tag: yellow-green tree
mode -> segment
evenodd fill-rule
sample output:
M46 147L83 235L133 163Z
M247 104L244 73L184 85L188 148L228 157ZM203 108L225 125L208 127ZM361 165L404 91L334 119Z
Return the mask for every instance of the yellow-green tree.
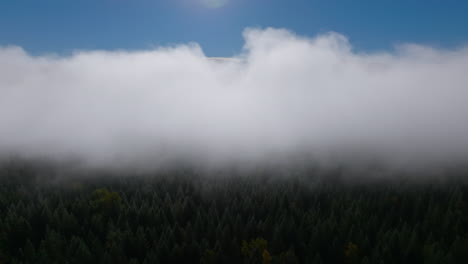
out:
M242 255L246 258L246 263L271 263L271 258L270 254L267 250L268 243L265 239L261 238L257 238L250 241L251 242L243 241L242 244L241 251Z
M92 195L92 199L91 203L94 208L101 212L108 214L110 214L114 212L120 207L121 201L122 200L120 196L117 192L112 192L106 189L107 188L102 188L94 191Z
M272 258L269 252L267 252L269 251L265 249L264 251L263 249L262 258L262 263L265 264L270 264L272 260Z
M357 245L351 242L349 242L346 247L344 252L346 263L352 264L360 262L359 261L359 249Z

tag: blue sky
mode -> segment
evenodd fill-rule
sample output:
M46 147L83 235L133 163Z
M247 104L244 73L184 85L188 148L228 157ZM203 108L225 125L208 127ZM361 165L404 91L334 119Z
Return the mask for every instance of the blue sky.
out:
M468 1L460 0L427 0L423 1L407 0L341 0L229 0L224 6L217 8L209 8L198 0L22 0L0 0L0 45L17 45L34 54L54 53L65 54L75 50L114 49L147 49L153 46L192 42L198 42L208 56L228 56L238 53L243 46L242 31L247 27L279 27L289 29L301 35L311 36L328 31L334 31L347 35L355 49L364 51L387 50L400 43L419 43L444 48L456 47L468 44Z

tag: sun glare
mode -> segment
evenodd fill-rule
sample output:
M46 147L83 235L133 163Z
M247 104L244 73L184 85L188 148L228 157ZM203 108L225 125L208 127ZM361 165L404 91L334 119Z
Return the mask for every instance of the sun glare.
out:
M200 0L202 4L206 7L211 8L219 8L227 4L228 0Z

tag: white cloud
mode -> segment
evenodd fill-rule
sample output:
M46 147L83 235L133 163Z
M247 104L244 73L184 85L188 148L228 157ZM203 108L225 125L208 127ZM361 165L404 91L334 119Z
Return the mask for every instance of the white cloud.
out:
M335 32L311 38L299 37L286 30L270 29L247 29L244 34L246 42L244 52L237 57L224 61L208 59L196 44L142 51L99 51L79 52L69 57L51 56L33 57L17 47L0 47L0 153L4 155L18 155L59 159L75 157L97 164L115 163L136 164L149 161L157 165L180 157L201 161L255 160L277 155L307 152L317 156L336 154L377 154L389 159L453 160L466 158L468 153L468 48L441 50L415 45L403 46L391 53L355 53L345 37Z

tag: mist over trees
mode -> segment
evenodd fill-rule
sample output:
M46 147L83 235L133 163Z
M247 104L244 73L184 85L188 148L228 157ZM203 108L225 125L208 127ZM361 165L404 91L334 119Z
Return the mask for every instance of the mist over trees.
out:
M382 178L371 180L374 174L383 173L377 169L367 171L367 180L349 182L347 168L294 170L287 171L289 176L284 177L274 170L260 170L248 172L220 171L216 177L206 175L194 169L180 168L140 175L129 173L117 176L110 173L94 173L87 175L65 175L51 167L21 162L2 165L0 172L0 262L5 263L267 263L463 263L468 262L468 185L465 179L467 170L446 170L443 178L426 179L401 177Z

